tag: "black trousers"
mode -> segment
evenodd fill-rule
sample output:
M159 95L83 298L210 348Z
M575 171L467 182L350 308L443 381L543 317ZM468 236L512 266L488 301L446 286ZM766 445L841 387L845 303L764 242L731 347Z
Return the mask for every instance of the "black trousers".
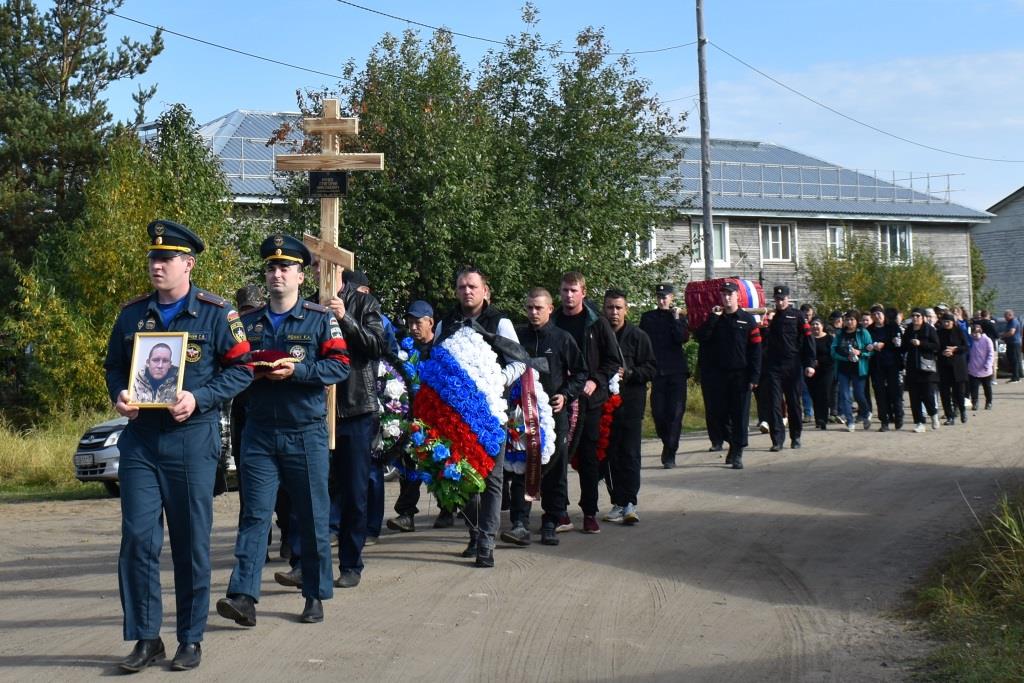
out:
M953 379L952 376L948 377L940 376L939 390L945 418L952 418L967 412L964 407L965 387L965 383Z
M420 498L421 481L418 479L411 480L401 475L399 482L399 495L394 506L395 512L400 516L413 516L419 512L417 505Z
M606 484L613 505L624 506L628 504L637 505L637 497L640 485L642 427L642 412L636 417L619 417L614 421L611 429L609 445L606 458L607 468Z
M677 453L687 397L687 376L682 374L660 375L653 378L651 392L651 411L657 434L663 445L661 458L663 462L673 462Z
M873 385L879 420L884 424L895 423L902 424L904 418L903 393L899 375L899 368L894 365L890 367L879 366L871 368L871 384Z
M781 445L785 442L786 428L783 422L783 398L788 416L788 431L791 439L799 439L802 433L802 391L801 376L802 368L797 364L786 366L772 366L765 374L766 383L765 396L770 412L770 420L771 436L773 444Z
M603 409L603 403L595 406L591 406L586 396L580 398L580 412L577 428L579 436L576 452L577 465L581 491L580 493L579 506L585 515L590 516L596 515L598 510L599 483L601 478L600 466L597 460L597 443L599 435L600 420Z
M934 383L930 381L920 381L908 376L908 388L911 405L912 414L915 424L924 424L925 420L922 411L922 403L928 416L932 416L936 414Z
M563 408L562 412L553 414L557 439L555 451L543 472L541 482L541 506L543 511L542 524L556 525L559 518L567 512L568 502L568 487L567 483L568 469L567 445L568 427L568 410ZM509 482L510 504L510 519L513 525L521 521L527 528L533 504L525 499L525 474L506 472L506 478Z
M726 434L722 429L720 421L711 418L709 408L712 402L714 390L712 376L708 373L702 370L700 385L702 397L705 409L705 421L710 442L715 446L721 446L725 440Z
M805 380L812 400L815 422L819 426L828 424L829 408L833 393L833 366L822 369L817 369L814 376Z
M986 405L987 406L992 404L992 376L981 377L969 376L969 382L970 396L974 410L978 410L979 386L983 387Z
M730 450L743 449L748 445L748 433L751 392L746 370L706 372L701 378L706 388L706 417L709 427L709 433L714 432L723 435L724 440L729 442Z

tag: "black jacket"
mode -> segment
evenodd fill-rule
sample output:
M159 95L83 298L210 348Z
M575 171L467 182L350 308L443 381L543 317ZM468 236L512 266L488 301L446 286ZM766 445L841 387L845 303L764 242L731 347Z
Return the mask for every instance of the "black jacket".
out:
M650 338L643 330L626 322L622 328L615 333L618 342L622 360L623 375L620 384L620 393L623 402L616 412L616 419L629 419L642 418L646 407L647 384L656 375L656 361Z
M920 369L920 359L936 360L936 356L939 346L937 333L934 327L927 323L923 323L920 329L914 330L912 325L908 326L903 334L902 347L907 376L907 381L926 382L937 382L937 372L925 372ZM915 339L920 340L920 346L914 346L911 342Z
M880 327L873 324L867 329L874 343L880 342L884 344L881 350L874 350L869 360L870 370L877 370L897 368L902 367L903 353L902 341L903 329L895 323L888 323Z
M944 382L966 382L968 377L967 368L967 355L969 350L966 338L959 326L955 325L948 330L941 326L937 331L938 345L938 352L936 357L940 380ZM948 358L942 352L948 347L955 347L954 354Z
M380 303L373 295L360 292L350 282L337 294L345 303L345 316L339 322L348 350L350 361L350 373L347 380L337 385L337 418L345 418L378 412L379 406L375 385L378 362L387 350Z
M588 306L584 305L582 314L586 316L584 327L584 342L581 349L588 371L588 380L592 380L598 385L587 401L589 409L603 404L609 397L608 383L620 366L620 355L615 334L606 318L600 315ZM563 310L559 309L553 316L555 324L562 329L566 329L564 322L565 316Z
M657 364L657 376L676 375L689 376L687 360L683 345L689 338L687 318L684 314L675 319L671 311L658 309L645 312L642 316L638 327L649 336Z
M815 345L811 337L811 331L803 312L790 305L786 309L776 312L765 331L764 348L764 365L768 368L789 368L797 364L804 368L813 367L815 358Z
M586 364L573 337L550 321L537 330L528 325L517 325L516 330L520 343L531 357L531 366L538 370L541 378L541 383L550 398L561 393L569 403L579 396L587 377ZM539 359L546 359L546 363L535 363Z
M707 365L701 368L701 378L703 383L715 381L715 373L743 371L749 384L758 384L761 370L761 358L762 354L761 331L752 314L740 309L733 313L711 314L702 326L696 330L695 334L702 347L707 346L703 359Z

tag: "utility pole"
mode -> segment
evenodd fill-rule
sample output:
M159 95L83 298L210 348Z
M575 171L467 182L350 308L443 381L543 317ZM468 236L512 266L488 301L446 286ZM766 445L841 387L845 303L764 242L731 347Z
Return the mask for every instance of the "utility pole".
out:
M705 49L707 40L704 34L703 21L703 0L696 0L696 20L698 37L697 41L699 74L699 99L701 138L701 177L703 220L703 243L705 274L705 280L714 279L714 253L710 174L710 153L709 122Z

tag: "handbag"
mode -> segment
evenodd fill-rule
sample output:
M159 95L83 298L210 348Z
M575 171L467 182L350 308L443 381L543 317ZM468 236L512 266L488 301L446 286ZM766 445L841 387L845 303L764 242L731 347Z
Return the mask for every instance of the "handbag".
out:
M919 355L918 367L921 372L933 373L937 371L937 364L935 359L928 359Z

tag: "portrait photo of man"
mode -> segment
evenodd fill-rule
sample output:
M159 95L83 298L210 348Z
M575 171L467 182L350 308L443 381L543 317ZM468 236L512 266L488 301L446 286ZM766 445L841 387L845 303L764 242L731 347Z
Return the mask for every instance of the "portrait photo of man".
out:
M180 335L158 335L152 336L140 334L133 363L132 385L129 392L131 404L142 406L161 406L175 404L181 384L181 370L180 365L184 343Z

